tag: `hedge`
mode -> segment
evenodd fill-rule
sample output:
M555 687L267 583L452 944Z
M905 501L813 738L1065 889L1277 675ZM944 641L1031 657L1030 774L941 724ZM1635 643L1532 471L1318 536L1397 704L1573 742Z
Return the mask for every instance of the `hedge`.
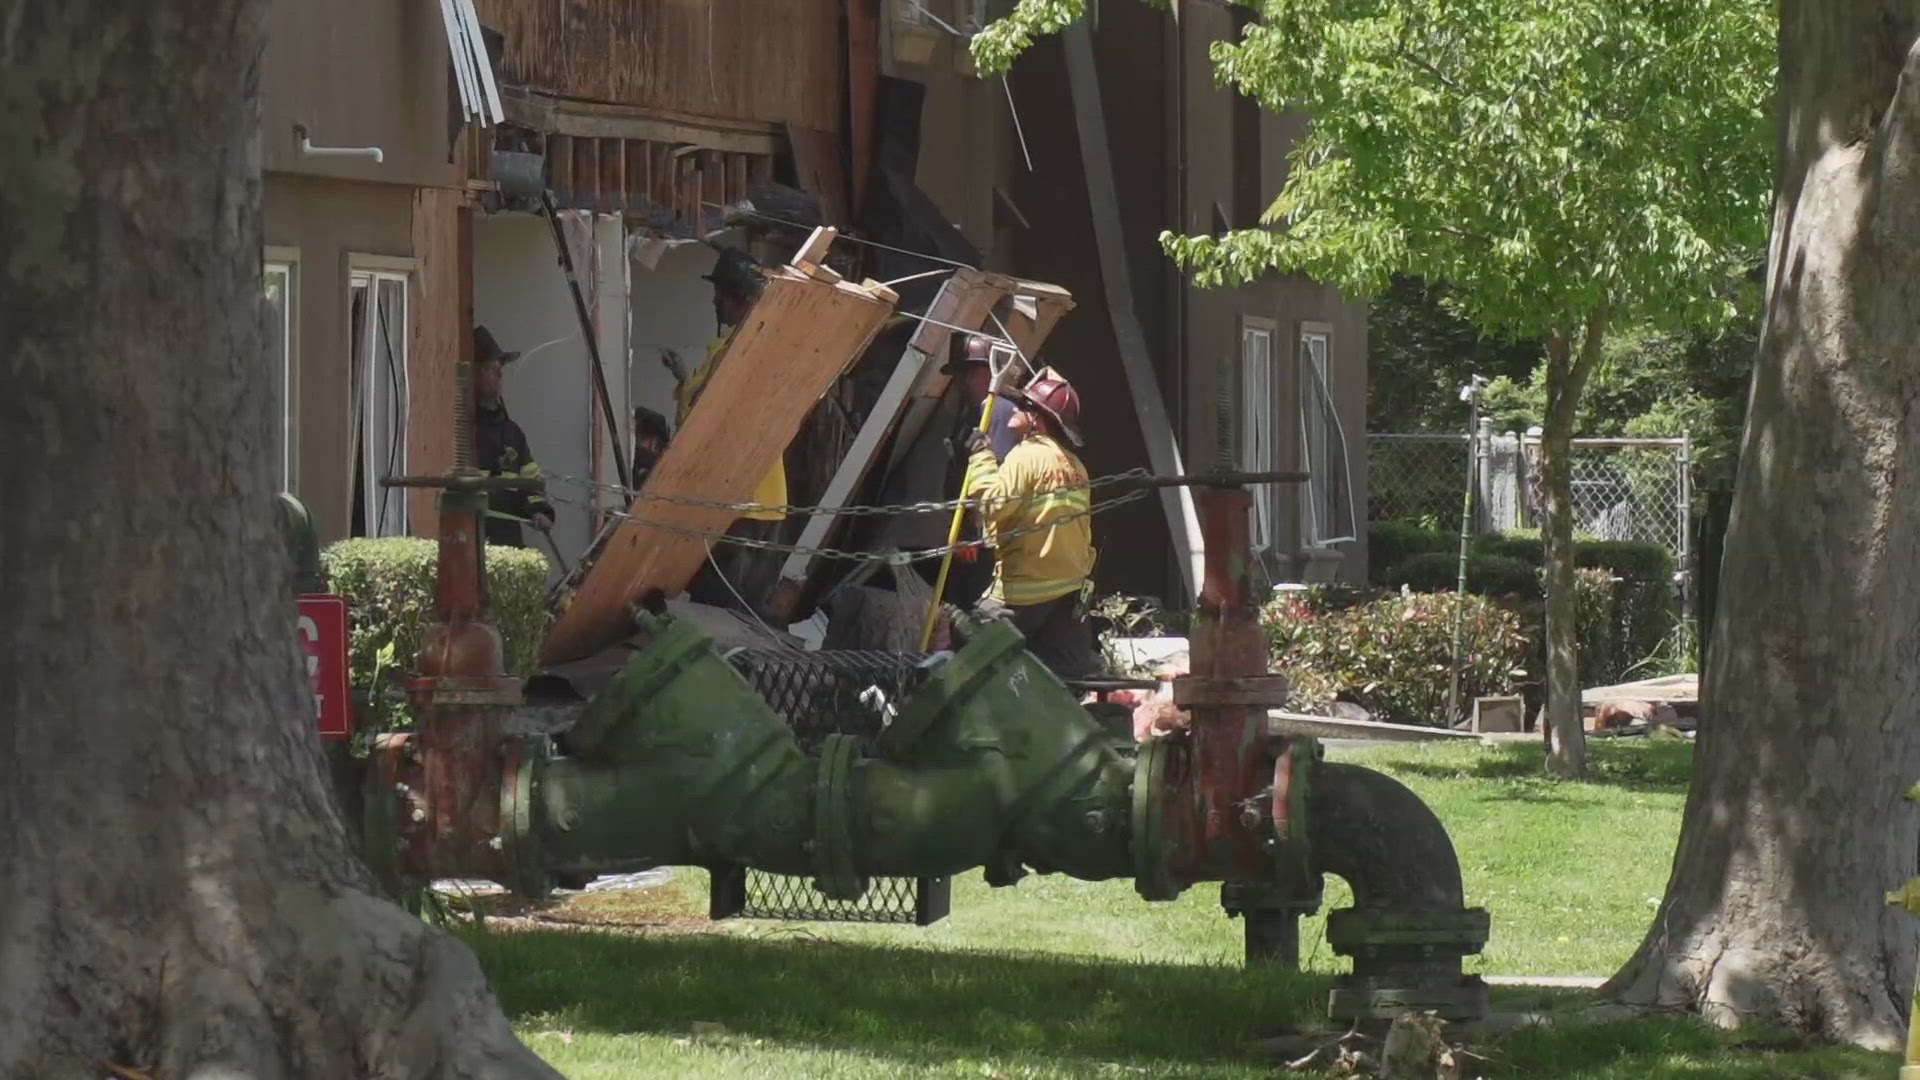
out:
M1501 555L1470 554L1467 563L1467 591L1480 596L1537 598L1542 595L1542 576L1535 567L1519 559ZM1450 592L1459 584L1459 562L1457 554L1435 552L1416 556L1403 562L1388 575L1383 584L1395 589L1405 587L1417 592Z
M1427 554L1457 552L1458 533L1452 535L1411 522L1391 520L1370 523L1368 527L1368 549L1369 581L1384 582L1396 568L1413 558Z
M1673 559L1668 550L1661 545L1634 541L1575 539L1575 563L1578 568L1607 570L1620 577L1649 581L1670 582L1674 571ZM1515 558L1538 568L1545 565L1544 540L1532 531L1476 536L1471 547L1475 553Z
M431 619L437 571L437 542L411 537L349 539L327 546L320 555L334 592L347 598L352 625L349 662L351 684L360 712L356 720L362 731L379 731L407 725L411 721L400 695L401 680L413 669L423 634ZM537 664L538 647L550 624L545 599L549 568L544 554L528 549L488 546L486 554L490 609L502 639L508 673L522 678L532 673Z
M1450 593L1402 593L1332 612L1321 612L1309 593L1280 598L1262 609L1276 670L1290 676L1293 709L1322 712L1334 698L1356 702L1382 721L1446 727L1457 717L1446 716L1455 610L1464 605L1460 699L1463 707L1478 696L1513 693L1525 679L1532 646L1520 617L1483 597Z

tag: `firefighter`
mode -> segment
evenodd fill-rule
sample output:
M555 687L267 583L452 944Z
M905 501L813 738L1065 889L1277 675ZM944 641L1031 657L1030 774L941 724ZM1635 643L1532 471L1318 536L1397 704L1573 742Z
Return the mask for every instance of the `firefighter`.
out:
M664 451L670 439L670 431L666 418L658 412L643 406L636 406L633 412L633 464L631 476L631 486L634 491L640 490Z
M979 430L992 379L989 361L991 340L981 335L955 336L951 358L941 369L959 391L961 409L949 439L950 461L946 491L958 490L962 485L971 452L971 436ZM955 554L942 600L963 609L974 606L985 594L993 577L994 555L991 549L963 547ZM1010 427L1017 407L1005 396L995 396L990 421L989 439L995 458L1002 461L1021 439ZM960 539L977 541L982 535L977 515L968 513Z
M723 246L712 270L704 278L712 283L718 335L708 344L706 361L676 388L677 426L682 429L713 371L715 362L747 315L766 284L759 265L746 251ZM758 611L777 581L780 562L771 552L736 543L714 543L708 568L690 585L690 597L699 602ZM785 514L780 508L787 502L787 479L783 460L777 459L751 495L750 502L766 508L744 512L728 531L729 536L758 540L773 540ZM723 580L715 581L715 571Z
M1011 427L1022 439L1001 461L996 459L988 433L974 433L967 496L981 499L986 538L998 555L992 585L975 610L983 615L1008 619L1026 637L1029 650L1062 679L1084 678L1098 669L1083 593L1095 561L1090 520L1090 480L1084 465L1066 446L1083 444L1079 430L1079 399L1074 388L1051 368L1043 368L1025 389L1011 393L1015 407Z
M489 475L539 480L541 475L521 427L508 416L501 394L504 366L517 359L521 353L504 351L485 326L476 326L473 331L474 351L471 380L474 415L475 464ZM553 510L539 489L491 492L484 529L487 544L516 547L524 546L521 523L530 523L543 533L552 530Z

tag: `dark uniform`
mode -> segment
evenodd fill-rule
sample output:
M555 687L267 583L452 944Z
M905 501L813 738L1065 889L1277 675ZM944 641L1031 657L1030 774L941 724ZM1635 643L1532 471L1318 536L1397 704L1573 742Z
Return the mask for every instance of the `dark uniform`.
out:
M474 435L477 467L490 475L528 479L540 479L540 469L533 459L523 430L510 418L503 404L490 409L476 408ZM538 489L490 492L484 532L487 544L516 547L524 546L521 524L536 514L554 515L551 506Z

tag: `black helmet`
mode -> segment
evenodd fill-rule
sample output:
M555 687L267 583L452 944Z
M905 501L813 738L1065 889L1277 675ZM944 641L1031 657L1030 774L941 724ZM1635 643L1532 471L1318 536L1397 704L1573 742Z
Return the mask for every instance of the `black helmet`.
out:
M643 406L636 406L633 413L634 431L636 435L650 434L663 441L671 438L668 422L664 416L658 412Z
M746 251L731 247L719 247L717 260L709 274L704 275L704 279L712 282L717 292L749 301L756 300L764 287L765 279L761 272L760 264Z
M474 362L482 362L494 360L509 364L521 356L521 352L503 350L489 330L484 326L476 325L473 330L474 352Z

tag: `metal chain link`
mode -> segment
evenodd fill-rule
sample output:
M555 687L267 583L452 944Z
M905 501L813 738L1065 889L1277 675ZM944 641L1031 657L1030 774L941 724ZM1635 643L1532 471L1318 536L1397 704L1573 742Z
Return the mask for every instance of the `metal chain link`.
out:
M690 496L650 494L644 488L637 492L620 485L562 474L547 474L546 479L623 496L631 501L654 502L730 511L739 514L776 512L784 516L886 516L953 511L957 509L980 509L984 499L963 497L951 500L882 505L848 505L844 506L769 504L706 499ZM1084 487L1090 491L1121 484L1138 483L1152 477L1146 468L1135 468L1127 471L1091 479L1087 485L1067 485L1031 493L1037 497Z
M989 543L982 538L940 547L881 553L787 544L692 527L593 506L586 502L549 494L549 499L564 505L602 513L641 525L710 541L787 554L803 554L824 558L899 566L963 551L985 549ZM1020 527L998 533L994 541L1000 542L1030 533L1048 530L1063 523L1092 515L1145 498L1150 492L1143 488L1044 523Z

